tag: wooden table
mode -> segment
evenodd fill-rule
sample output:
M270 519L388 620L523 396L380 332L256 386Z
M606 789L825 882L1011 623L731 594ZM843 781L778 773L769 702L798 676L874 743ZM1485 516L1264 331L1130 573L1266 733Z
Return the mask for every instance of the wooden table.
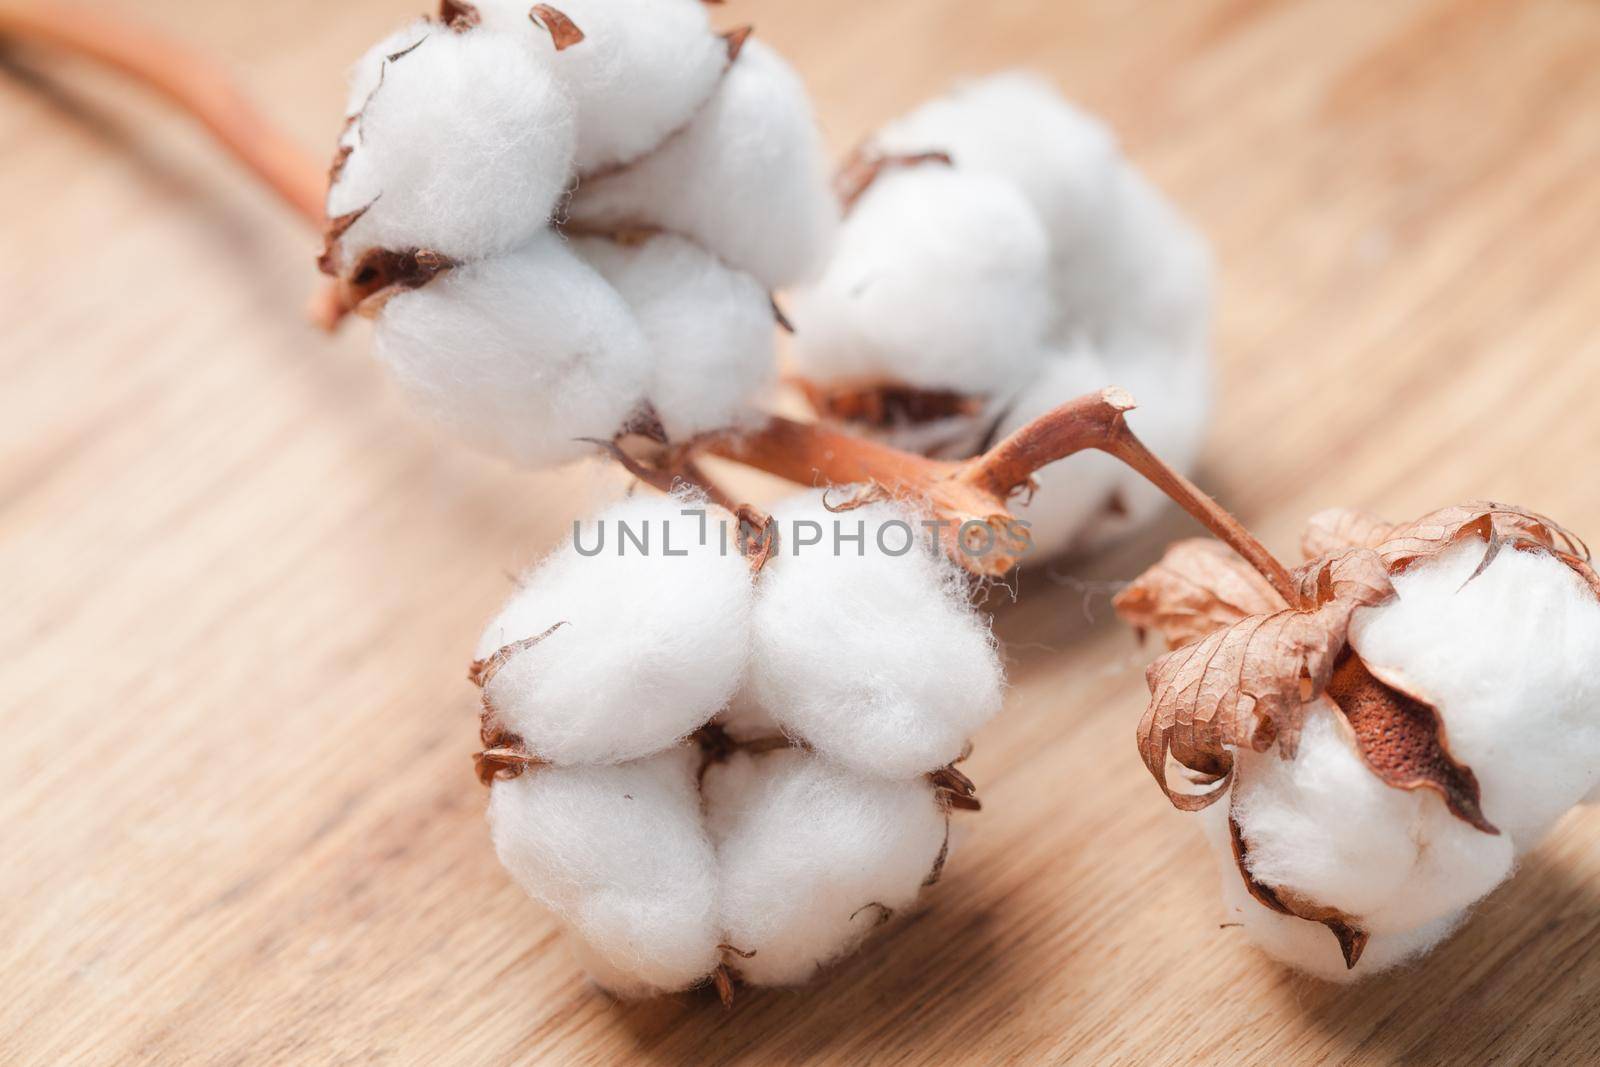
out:
M1194 827L1163 802L1133 753L1146 652L1110 619L1098 583L1136 574L1158 542L1021 575L1019 602L997 604L1015 689L969 765L986 802L926 909L808 991L748 993L729 1015L700 994L620 1006L584 984L551 925L504 876L489 847L471 766L476 698L462 674L474 636L520 569L617 484L614 476L522 475L466 453L415 422L368 359L364 323L329 341L303 322L314 239L164 108L99 72L29 53L0 76L0 262L0 706L3 710L0 1047L7 1062L846 1062L1463 1060L1483 1056L1571 1062L1600 1055L1600 812L1572 815L1456 939L1414 970L1347 989L1291 977L1220 926L1215 873ZM1482 495L1529 504L1600 537L1594 456L1600 443L1600 6L1588 0L1477 2L923 0L735 0L715 17L753 23L804 71L835 148L965 73L1030 64L1116 123L1130 152L1213 237L1221 264L1220 409L1201 480L1285 552L1311 510L1342 502L1403 516ZM336 134L343 63L406 11L388 0L219 4L180 0L109 0L226 58L290 131L321 150Z

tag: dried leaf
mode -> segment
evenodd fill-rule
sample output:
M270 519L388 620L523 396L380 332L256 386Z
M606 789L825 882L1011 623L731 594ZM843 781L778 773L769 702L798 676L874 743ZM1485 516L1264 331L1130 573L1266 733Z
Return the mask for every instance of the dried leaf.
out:
M476 6L463 0L441 0L438 18L446 27L455 32L464 32L481 24L481 14Z
M1247 617L1188 646L1161 656L1146 672L1152 698L1137 732L1141 758L1175 807L1197 811L1221 798L1232 762L1228 746L1243 746L1262 752L1276 742L1286 759L1295 753L1306 704L1322 692L1343 649L1354 604L1335 599L1313 610L1288 609ZM1166 764L1169 755L1221 786L1202 794L1175 793L1167 781Z
M1311 610L1335 600L1346 602L1351 608L1378 605L1395 595L1387 569L1374 549L1350 549L1338 555L1314 560L1290 573L1297 586L1300 608Z
M1229 812L1229 829L1236 866L1251 896L1266 907L1278 913L1321 923L1334 934L1348 969L1356 967L1370 937L1356 919L1337 910L1312 904L1284 891L1266 885L1256 880L1248 869L1248 849L1237 821Z
M1482 812L1478 781L1470 769L1453 758L1446 747L1444 727L1436 708L1394 684L1395 678L1381 679L1354 653L1347 650L1329 683L1326 695L1337 705L1352 729L1358 751L1377 776L1392 787L1409 790L1428 788L1439 792L1452 814L1487 834L1500 833Z
M729 31L721 35L726 44L727 58L730 63L736 61L746 42L753 32L753 26L745 25Z
M1252 615L1270 614L1285 607L1283 599L1262 576L1231 548L1207 537L1175 542L1159 561L1113 598L1113 606L1123 620L1140 631L1153 630L1163 635L1170 649L1180 648Z
M1319 512L1311 517L1301 543L1301 550L1307 561L1356 548L1374 548L1390 537L1396 525L1364 512L1346 508L1333 508Z
M834 179L834 189L843 210L847 213L884 171L893 168L908 167L931 163L949 166L954 165L951 156L945 151L930 151L906 154L883 154L865 145L859 145L844 161Z
M826 418L885 430L920 425L952 418L975 416L983 411L985 398L948 390L921 389L902 383L876 380L838 383L825 386L797 377L794 381L817 413Z
M585 34L566 14L554 7L542 3L531 6L529 17L535 24L550 34L556 52L560 52L585 40Z
M1378 552L1392 573L1400 573L1419 561L1434 557L1463 539L1474 537L1491 544L1497 541L1512 545L1544 548L1559 556L1587 562L1589 558L1587 546L1577 537L1547 518L1519 507L1491 502L1476 502L1441 509L1396 529L1381 545Z

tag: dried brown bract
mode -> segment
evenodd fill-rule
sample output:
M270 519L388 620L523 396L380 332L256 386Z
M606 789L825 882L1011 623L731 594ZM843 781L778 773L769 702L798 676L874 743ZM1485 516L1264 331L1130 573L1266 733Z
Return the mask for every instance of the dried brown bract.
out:
M531 6L529 17L535 24L549 33L556 51L562 51L585 40L585 34L566 14L554 7L542 3Z
M481 24L481 14L475 5L459 0L442 0L437 19L449 29L456 32L464 32Z
M794 379L795 383L818 414L831 420L882 430L927 424L953 418L977 416L984 410L985 398L947 390L920 389L903 383L877 381L832 383L823 385L803 379Z

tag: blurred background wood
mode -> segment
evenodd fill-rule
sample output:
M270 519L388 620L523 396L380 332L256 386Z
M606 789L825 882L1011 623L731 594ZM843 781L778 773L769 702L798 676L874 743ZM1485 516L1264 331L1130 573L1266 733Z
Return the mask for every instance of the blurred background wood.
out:
M1020 602L995 601L1015 689L969 765L986 801L925 911L803 993L751 992L727 1015L706 995L619 1006L584 984L552 927L503 875L489 847L470 765L476 706L463 674L473 637L521 569L617 483L612 475L520 475L460 450L413 420L367 357L362 323L330 342L303 323L315 239L159 103L77 63L11 53L0 73L0 263L0 649L0 815L6 860L0 867L0 1045L8 1062L969 1061L1593 1060L1600 1051L1600 811L1575 814L1450 944L1412 971L1346 990L1291 977L1220 926L1214 872L1195 828L1161 801L1131 745L1148 655L1108 618L1105 591L1153 557L1158 536L1104 558L1023 573ZM1029 64L1117 125L1129 151L1214 239L1221 269L1219 417L1200 479L1286 554L1309 512L1338 502L1405 517L1484 495L1534 506L1600 538L1593 456L1600 445L1600 6L1590 0L1433 0L1355 5L1336 0L998 0L978 7L954 0L734 0L716 18L755 24L807 77L836 150L960 75ZM192 0L105 0L216 53L295 135L320 152L337 134L344 64L410 9L386 0L215 5Z

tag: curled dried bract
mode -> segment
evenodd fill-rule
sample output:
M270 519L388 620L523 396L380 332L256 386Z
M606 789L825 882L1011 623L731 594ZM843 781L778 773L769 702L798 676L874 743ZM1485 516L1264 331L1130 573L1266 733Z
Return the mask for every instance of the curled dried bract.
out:
M585 40L585 34L565 13L554 7L540 3L532 6L529 12L529 19L549 33L556 51L562 51Z

